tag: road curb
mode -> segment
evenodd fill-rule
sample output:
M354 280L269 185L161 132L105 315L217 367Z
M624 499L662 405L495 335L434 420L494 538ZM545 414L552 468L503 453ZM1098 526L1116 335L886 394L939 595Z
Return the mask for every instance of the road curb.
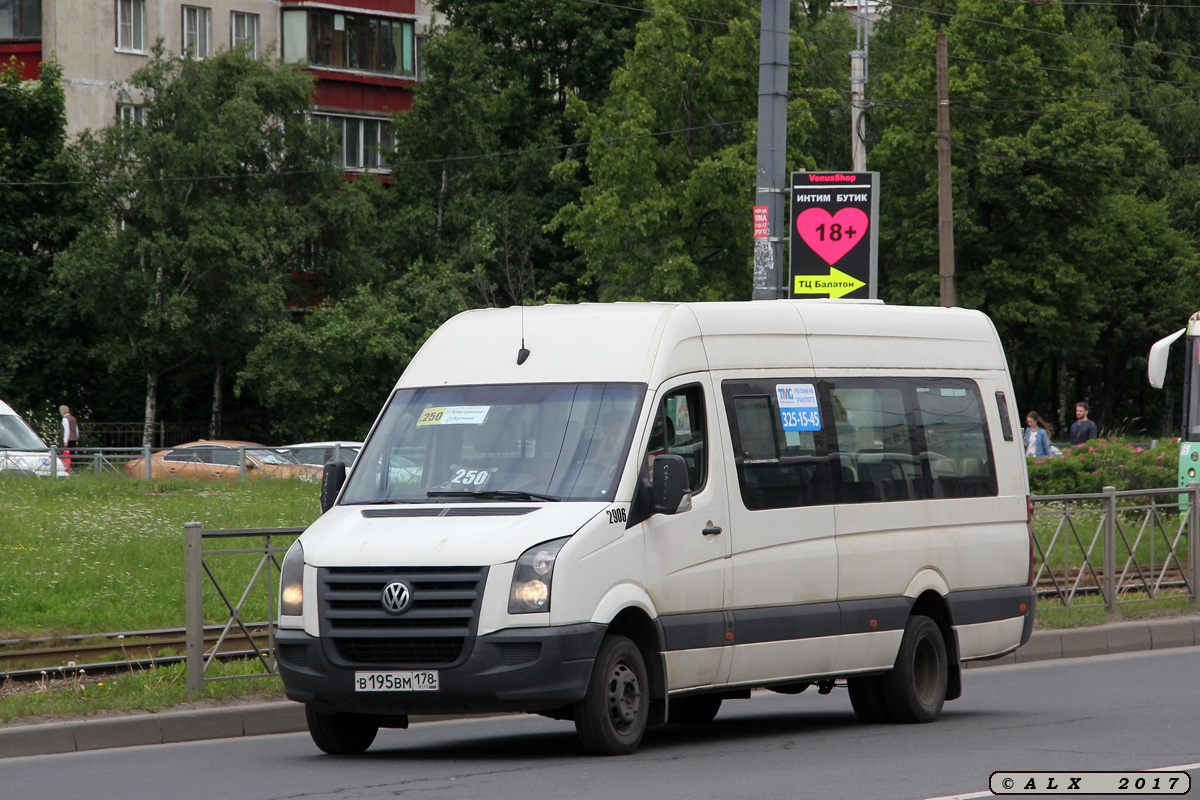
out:
M303 706L289 700L218 708L133 714L127 716L0 727L0 758L56 754L112 748L298 732L307 730ZM968 663L970 669L999 665L1193 646L1200 644L1200 617L1114 623L1090 628L1035 631L1027 644L1014 653L999 659ZM411 724L458 718L446 716L411 717Z

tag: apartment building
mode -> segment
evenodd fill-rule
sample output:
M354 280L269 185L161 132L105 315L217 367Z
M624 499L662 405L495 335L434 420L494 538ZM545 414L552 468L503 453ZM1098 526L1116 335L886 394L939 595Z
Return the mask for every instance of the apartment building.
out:
M431 10L424 0L166 0L0 0L0 60L6 63L15 56L26 79L37 77L41 61L54 56L62 66L69 136L108 126L121 119L136 122L142 115L136 97L121 103L119 89L135 71L148 62L154 42L161 40L168 52L202 58L223 49L244 44L260 57L282 57L289 62L305 62L316 79L315 96L318 120L334 126L342 138L342 159L348 170L384 168L376 150L389 144L386 115L411 107L411 89L420 76L420 42L432 22Z

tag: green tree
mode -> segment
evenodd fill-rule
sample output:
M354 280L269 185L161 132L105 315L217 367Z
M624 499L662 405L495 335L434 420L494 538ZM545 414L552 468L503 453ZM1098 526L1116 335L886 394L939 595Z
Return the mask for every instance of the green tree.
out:
M332 142L326 131L307 120L312 107L312 77L305 73L234 49L200 61L166 56L159 44L152 60L129 81L129 97L143 100L145 124L125 124L82 136L77 149L93 185L92 200L102 212L57 261L57 275L103 338L97 351L114 373L140 372L145 382L145 436L148 443L158 411L160 382L165 374L188 365L214 375L214 417L218 416L225 376L235 371L264 328L283 315L294 274L311 274L317 267L310 257L330 200L343 192L343 182L332 161Z
M747 297L750 290L750 210L753 204L756 151L753 120L757 101L757 14L730 0L667 0L654 6L657 13L639 22L635 46L613 79L609 95L601 102L572 101L567 112L580 123L580 138L590 142L585 160L564 164L557 174L571 180L586 163L589 180L577 202L564 207L554 222L566 231L565 241L582 251L588 264L583 279L596 284L599 299L727 299Z
M462 277L446 269L417 267L409 278L375 286L363 286L341 301L312 308L301 322L279 325L270 330L251 354L238 379L238 388L249 387L264 405L280 413L274 434L289 441L332 438L364 438L385 399L418 347L444 318L464 309Z
M83 220L86 209L77 180L78 174L66 148L64 96L61 84L61 67L53 59L43 62L37 82L23 83L16 62L0 66L0 397L22 410L47 410L66 399L72 405L89 402L81 388L89 367L84 348L87 336L67 297L52 284L52 258L71 242Z
M952 15L907 14L894 8L877 40L903 51L871 74L876 98L885 98L881 119L882 138L868 156L869 167L883 173L880 275L882 295L893 302L937 303L936 154L933 51L936 32L944 28L949 41L956 271L960 304L986 310L996 322L1012 363L1021 405L1059 411L1060 421L1079 395L1099 403L1102 418L1135 396L1117 389L1133 381L1135 359L1144 358L1150 342L1129 341L1124 319L1160 320L1159 310L1129 309L1129 301L1179 303L1174 292L1195 272L1195 256L1187 241L1161 222L1165 210L1147 190L1147 173L1166 168L1165 154L1153 132L1126 110L1121 56L1111 19L1101 14L1074 14L1069 21L1060 5L1003 4L966 0L951 5ZM1113 363L1131 365L1118 376L1096 372L1085 385L1077 380L1083 371ZM1149 227L1143 231L1129 228L1131 219Z
M542 0L440 0L433 5L447 19L422 50L426 78L416 87L413 108L395 119L397 147L387 214L397 222L389 228L389 257L399 275L416 262L444 264L469 277L469 302L475 306L587 297L576 281L581 268L577 252L562 243L561 234L544 228L561 206L578 192L579 184L552 181L550 170L565 157L564 147L575 140L575 124L561 113L568 97L596 98L604 94L609 76L632 41L633 10Z

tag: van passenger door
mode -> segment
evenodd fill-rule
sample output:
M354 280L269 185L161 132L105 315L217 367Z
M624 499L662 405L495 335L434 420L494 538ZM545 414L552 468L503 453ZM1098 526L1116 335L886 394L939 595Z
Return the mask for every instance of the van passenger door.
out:
M827 672L833 667L839 642L838 567L831 488L832 472L841 466L827 454L827 423L819 407L818 380L783 375L769 378L727 379L720 384L731 441L726 468L731 520L733 654L729 680L733 683L786 678Z
M648 476L651 460L659 454L678 454L684 458L692 491L692 509L675 514L655 514L645 521L644 531L648 588L664 631L669 690L705 686L718 682L726 630L723 612L727 582L730 534L721 447L715 446L712 385L707 375L670 381L657 392L654 418L642 451L647 457L641 471Z

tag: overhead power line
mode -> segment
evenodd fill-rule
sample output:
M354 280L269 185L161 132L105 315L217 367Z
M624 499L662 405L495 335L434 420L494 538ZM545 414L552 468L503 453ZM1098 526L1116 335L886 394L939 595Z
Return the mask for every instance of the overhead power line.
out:
M609 137L559 145L397 162L390 164L390 168L447 163L453 163L566 150L604 144L610 144L670 136L686 133L758 122L757 116L737 120L712 122L706 124L618 137ZM110 180L100 180L0 182L0 187L39 187L81 185L151 184L157 183L253 179L312 174L345 174L349 171L344 167L333 167L328 169L280 171L213 175L169 176L154 178ZM788 116L840 109L842 104L826 104L803 109L788 109Z
M1101 45L1153 54L1196 60L1200 60L1200 56L1172 52L1077 36L1070 34L1059 33L1005 23L969 17L942 11L906 5L890 0L877 0L882 5L938 16L1029 33ZM1026 3L1026 5L1036 6L1040 4Z
M1063 115L1096 114L1189 106L1200 106L1200 100L1195 101L1183 101L1175 103L1134 106L1070 109L1005 109L972 107L963 105L972 101L951 101L954 112L1012 114L1037 116L1042 115ZM893 108L915 108L936 110L936 100L920 101L891 101L875 99L871 102L876 105Z

